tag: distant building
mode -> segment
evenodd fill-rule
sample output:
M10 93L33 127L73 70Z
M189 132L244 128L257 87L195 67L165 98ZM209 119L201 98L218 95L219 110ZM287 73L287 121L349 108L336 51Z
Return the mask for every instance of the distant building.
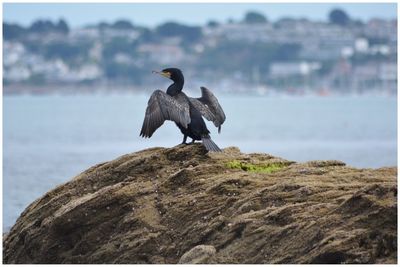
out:
M110 24L71 29L68 34L56 32L32 32L11 41L6 39L3 43L3 79L8 83L66 83L73 84L86 81L107 82L148 83L154 80L138 73L154 67L171 65L183 67L188 76L193 75L201 85L206 77L216 87L226 90L247 90L238 87L251 84L252 88L261 88L261 93L267 88L292 88L308 90L325 87L327 90L358 91L382 88L396 93L397 83L397 20L372 19L366 22L343 27L329 23L299 19L285 18L273 23L269 22L255 24L237 23L222 23L202 28L202 41L193 43L187 42L183 35L162 36L149 29L145 30L134 27L123 28ZM246 61L251 50L234 52L232 62L226 59L226 50L220 45L227 41L251 46L257 44L257 52L261 57L263 45L272 56L268 62L253 64ZM279 50L285 44L295 44L299 50L295 58L273 57L274 49ZM108 76L109 71L113 71L117 64L122 70L126 65L128 72L121 71L122 79ZM219 68L214 64L210 64L214 56L225 60L217 63L224 67ZM129 73L137 69L137 73Z
M275 62L271 64L270 69L269 76L272 78L286 77L293 76L303 76L308 75L317 70L321 67L319 63L315 62L308 62L302 61L304 62Z
M9 82L20 82L28 79L31 75L31 71L26 66L20 65L15 65L7 69L4 69L3 76L4 74L4 79Z
M17 42L12 42L4 41L3 44L3 52L4 50L3 57L3 66L6 67L13 66L11 65L15 64L22 59L22 58L26 53L25 47L21 43Z

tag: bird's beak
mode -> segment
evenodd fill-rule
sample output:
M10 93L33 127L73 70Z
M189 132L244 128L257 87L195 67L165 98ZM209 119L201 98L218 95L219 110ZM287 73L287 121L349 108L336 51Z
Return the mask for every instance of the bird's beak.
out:
M171 73L169 72L165 72L161 71L161 72L153 70L152 73L154 73L158 74L167 78L171 78Z

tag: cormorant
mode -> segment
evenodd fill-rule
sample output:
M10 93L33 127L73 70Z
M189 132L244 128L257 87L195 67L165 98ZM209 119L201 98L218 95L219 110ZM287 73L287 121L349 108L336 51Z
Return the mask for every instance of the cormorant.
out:
M184 77L180 69L174 68L169 68L159 71L152 71L174 81L167 89L166 93L160 90L154 91L148 102L144 120L141 131L140 136L150 138L157 129L163 124L165 120L169 120L174 121L184 136L182 144L186 144L187 137L193 138L191 144L197 140L201 140L203 144L208 151L221 152L220 148L212 141L205 123L202 116L214 123L220 133L222 125L226 118L224 112L217 99L208 88L201 87L202 95L200 98L193 98L189 97L182 91L184 83Z

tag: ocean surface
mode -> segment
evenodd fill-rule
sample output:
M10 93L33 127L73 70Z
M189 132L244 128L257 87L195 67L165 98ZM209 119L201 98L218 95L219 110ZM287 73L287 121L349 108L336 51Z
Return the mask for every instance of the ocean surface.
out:
M179 144L182 140L182 135L172 122L166 122L154 135L151 139L143 139L139 137L145 109L150 94L125 94L19 96L3 96L3 229L9 229L23 210L32 202L54 187L65 182L91 166L130 153L146 148L158 146L169 147ZM364 168L374 168L397 165L397 99L393 96L343 96L327 97L251 96L218 94L219 99L228 117L220 135L212 124L207 123L213 139L220 147L237 146L244 152L261 152L300 162L311 160L334 159L341 160L352 166Z

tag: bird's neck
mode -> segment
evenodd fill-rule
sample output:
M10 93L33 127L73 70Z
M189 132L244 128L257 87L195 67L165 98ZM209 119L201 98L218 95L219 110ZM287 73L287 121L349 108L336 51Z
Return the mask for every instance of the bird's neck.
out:
M182 81L176 81L168 87L167 91L167 95L168 94L172 96L174 96L181 92L183 88L184 83L183 79Z

